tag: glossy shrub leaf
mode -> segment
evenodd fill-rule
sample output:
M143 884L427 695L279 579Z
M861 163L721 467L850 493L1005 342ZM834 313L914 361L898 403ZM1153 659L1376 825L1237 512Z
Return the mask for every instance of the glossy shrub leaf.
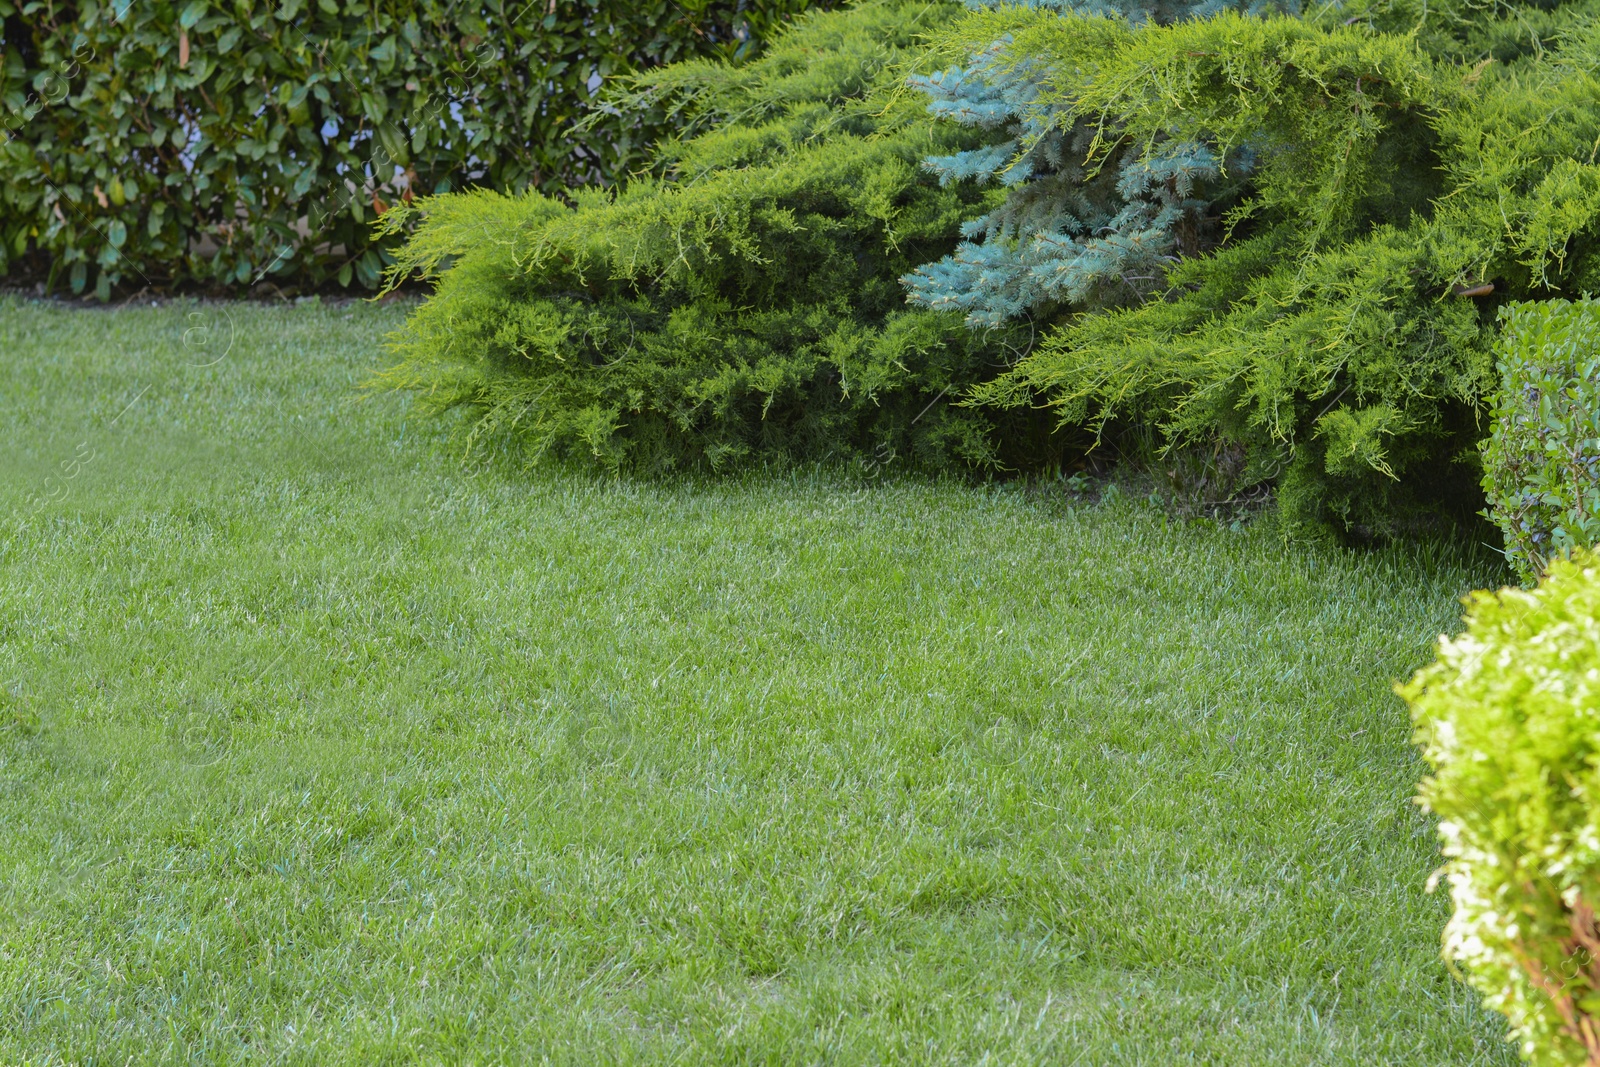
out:
M759 40L798 11L826 5L790 0L677 5L669 0L563 0L559 5L451 0L230 0L116 0L112 3L8 5L0 14L0 117L9 140L0 151L0 244L11 253L4 268L12 281L43 281L83 292L93 280L64 265L108 260L107 283L117 288L238 287L280 254L285 234L295 234L291 256L271 277L279 286L377 285L373 270L351 268L373 244L371 206L449 188L555 191L610 182L640 165L645 149L670 129L670 116L659 109L601 112L580 136L573 125L590 111L596 73L612 78L683 58L742 55L744 26ZM53 186L67 195L59 210L38 192Z

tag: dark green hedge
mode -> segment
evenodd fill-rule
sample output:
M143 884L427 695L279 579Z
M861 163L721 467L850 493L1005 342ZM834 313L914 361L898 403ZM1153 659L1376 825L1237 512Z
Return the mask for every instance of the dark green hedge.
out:
M336 283L376 288L387 254L371 240L371 223L390 203L476 184L500 190L546 189L612 180L632 168L665 126L657 112L603 115L581 135L573 131L598 79L694 56L740 57L778 23L799 10L829 5L802 0L184 0L1 0L0 274L108 297L114 289L249 285L261 279L297 289Z

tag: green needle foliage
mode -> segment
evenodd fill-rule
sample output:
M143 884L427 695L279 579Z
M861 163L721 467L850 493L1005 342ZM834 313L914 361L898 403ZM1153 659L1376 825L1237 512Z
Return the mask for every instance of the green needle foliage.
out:
M538 455L585 455L613 468L725 467L756 455L893 457L924 468L1043 465L1060 458L1061 429L1134 432L1165 450L1228 456L1227 493L1273 484L1289 534L1385 537L1481 509L1479 446L1497 383L1492 350L1499 306L1600 288L1600 0L1529 7L1450 0L1355 0L1296 18L1227 13L1169 24L1039 6L987 7L952 21L950 5L874 0L804 20L752 65L689 62L652 74L609 104L612 112L664 115L680 130L625 189L555 198L481 193L433 198L385 216L385 234L421 223L391 277L432 276L439 287L394 342L399 361L378 382L418 392L426 409L472 408L474 439L505 436ZM1130 167L1166 173L1178 155L1207 156L1221 169L1197 224L1216 236L1166 255L1131 306L1032 306L1031 313L968 316L987 332L961 330L953 312L907 306L899 280L927 267L945 287L1014 285L970 257L948 271L963 229L1007 209L1018 190L934 180L954 163L1040 150L1089 183ZM988 121L931 117L906 80L980 51L989 83L1027 85ZM940 309L989 300L975 288Z
M1600 180L1593 153L1600 140L1600 32L1590 23L1594 3L1571 3L1547 10L1394 4L1339 8L1307 21L1223 16L1166 27L1013 9L974 15L952 32L959 43L974 47L1009 33L1008 62L1050 69L1038 102L1102 131L1090 157L1105 161L1131 143L1154 157L1167 142L1195 140L1255 157L1248 188L1226 217L1233 237L1219 252L1176 265L1163 292L1139 306L1074 318L979 398L1004 404L1049 403L1065 421L1155 427L1167 447L1222 441L1248 451L1245 481L1278 478L1282 514L1290 530L1390 533L1425 514L1477 505L1473 473L1483 405L1495 385L1491 349L1494 304L1502 298L1576 292L1596 284Z
M421 222L391 275L436 277L437 291L393 341L399 360L377 384L416 390L426 409L471 408L474 440L515 440L530 457L575 456L633 469L724 468L749 456L854 457L932 468L1003 463L1002 435L1016 452L1039 453L1028 416L1001 427L994 414L957 404L1010 342L1006 332L980 336L963 328L958 315L906 308L898 276L951 250L960 223L984 207L982 191L942 188L918 166L925 153L970 147L982 135L931 121L919 97L901 90L920 38L947 21L954 8L915 0L871 0L844 13L803 19L758 61L741 67L709 62L685 63L643 80L614 107L667 112L685 132L660 147L652 168L621 191L577 191L571 205L536 193L510 197L487 191L431 198L385 216L386 233Z

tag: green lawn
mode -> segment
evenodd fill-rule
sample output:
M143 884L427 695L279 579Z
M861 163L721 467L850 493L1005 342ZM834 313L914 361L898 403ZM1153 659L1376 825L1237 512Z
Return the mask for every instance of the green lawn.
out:
M1364 555L1287 549L1268 533L1179 526L1128 497L1088 508L1055 494L810 474L696 484L466 469L439 429L407 422L399 398L350 403L400 309L215 307L74 311L0 301L4 470L0 494L0 853L0 1064L392 1063L1509 1064L1501 1032L1437 961L1446 900L1423 889L1436 858L1431 828L1408 802L1419 768L1391 682L1413 669L1458 615L1458 596L1498 574L1439 546Z

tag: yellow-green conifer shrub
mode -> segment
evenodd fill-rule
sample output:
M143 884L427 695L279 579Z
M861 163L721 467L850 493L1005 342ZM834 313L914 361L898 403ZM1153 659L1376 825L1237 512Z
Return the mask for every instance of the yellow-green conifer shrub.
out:
M1438 659L1398 690L1411 704L1417 740L1434 772L1421 785L1421 802L1438 816L1454 910L1444 936L1444 952L1492 1008L1505 1014L1526 1061L1538 1065L1600 1064L1600 758L1600 559L1586 553L1554 562L1536 589L1476 593L1469 597L1466 633L1441 640Z
M517 449L527 460L569 459L636 471L723 470L755 459L859 463L864 469L982 470L1036 463L1046 455L1049 420L1043 413L997 414L964 404L965 393L1029 342L1023 325L972 332L955 312L907 308L899 277L954 248L962 221L986 209L984 189L943 187L920 164L929 152L965 150L992 134L934 121L903 80L922 60L923 39L960 10L949 2L863 0L838 11L807 14L750 64L682 63L651 73L617 107L667 113L682 135L656 147L652 169L615 190L572 190L570 202L532 192L510 195L484 190L419 199L384 215L385 233L410 233L390 277L428 277L436 287L393 340L397 361L374 384L416 393L421 411L461 408L473 414L471 441Z

